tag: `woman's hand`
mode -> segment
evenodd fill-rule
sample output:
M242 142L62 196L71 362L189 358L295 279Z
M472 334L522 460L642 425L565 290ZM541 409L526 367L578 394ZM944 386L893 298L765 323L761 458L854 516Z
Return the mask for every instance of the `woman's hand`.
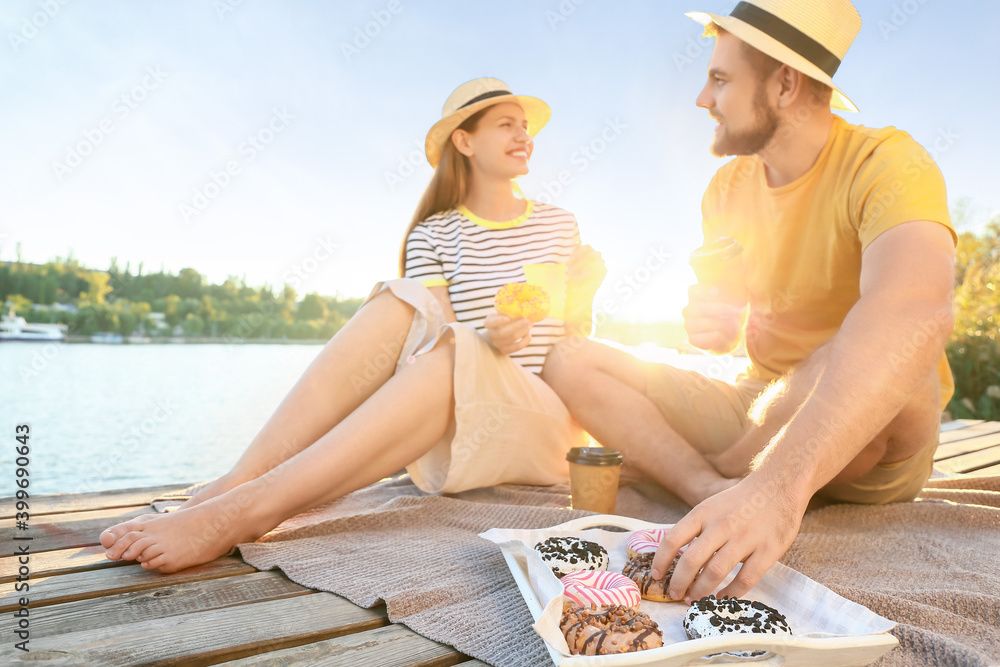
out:
M607 274L607 270L601 255L589 245L580 245L575 248L567 263L567 291L576 291L581 295L588 295L592 302L593 295L600 286Z
M606 266L600 254L588 245L579 245L572 253L567 263L567 286L565 319L569 335L589 336L592 326L592 313L594 296L607 274Z
M531 342L531 322L525 318L513 319L495 312L485 318L484 324L487 337L495 348L503 354L509 355L526 347Z

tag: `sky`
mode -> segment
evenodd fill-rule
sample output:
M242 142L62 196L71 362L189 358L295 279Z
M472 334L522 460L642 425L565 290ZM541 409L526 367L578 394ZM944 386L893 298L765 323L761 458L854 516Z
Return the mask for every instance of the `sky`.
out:
M683 12L697 10L727 14L736 2L659 0L359 1L178 0L170 2L5 0L0 8L0 145L0 259L36 262L73 255L85 266L105 270L113 259L144 271L196 269L212 282L243 276L248 284L347 297L366 296L376 281L396 277L398 244L432 172L423 155L423 140L452 89L482 75L502 79L518 94L537 96L549 103L553 117L536 139L530 173L519 181L524 193L574 212L584 241L601 252L610 271L597 301L615 299L614 317L644 321L679 320L693 276L685 258L701 242L700 200L712 175L724 162L708 153L714 122L693 103L705 80L712 44ZM969 201L968 229L980 229L1000 208L997 167L1000 53L986 36L1000 33L1000 3L965 0L857 0L864 27L834 79L862 111L843 116L853 124L904 129L933 154L946 178L950 203Z

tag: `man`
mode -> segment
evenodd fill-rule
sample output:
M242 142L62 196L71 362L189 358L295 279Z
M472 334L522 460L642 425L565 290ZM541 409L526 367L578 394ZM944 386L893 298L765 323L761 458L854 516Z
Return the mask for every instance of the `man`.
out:
M711 593L737 564L743 564L737 576L719 595L741 596L751 589L792 544L811 497L870 504L913 500L930 474L941 412L954 387L942 351L952 328L953 263L955 243L942 176L927 152L902 131L851 126L830 109L857 110L831 78L860 29L861 19L849 0L757 0L739 3L730 16L689 14L716 37L707 83L696 100L718 123L712 145L713 154L738 156L717 171L702 201L705 241L731 236L741 244L748 303L727 302L717 289L694 285L684 317L691 344L718 353L729 352L744 337L751 366L734 386L666 366L643 364L593 341L569 340L550 355L543 374L579 421L601 443L622 450L628 464L695 506L664 538L653 562L654 577L664 574L681 546L689 543L670 580L669 595L694 600Z

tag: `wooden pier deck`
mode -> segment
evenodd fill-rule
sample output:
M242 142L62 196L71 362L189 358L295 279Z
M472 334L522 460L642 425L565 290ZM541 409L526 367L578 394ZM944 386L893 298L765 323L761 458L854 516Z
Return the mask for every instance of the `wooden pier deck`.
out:
M0 556L0 637L0 664L79 666L88 665L347 665L412 666L482 665L450 647L421 637L402 625L389 624L384 606L365 610L338 596L297 585L277 570L261 572L234 557L222 557L210 563L170 575L147 572L137 564L107 561L96 537L107 525L152 511L147 501L164 492L180 490L185 484L107 492L36 497L31 500L30 615L30 654L14 649L19 593L14 591L19 566L15 555ZM1000 474L1000 423L963 420L944 424L934 467L944 474ZM7 498L0 507L0 532L7 555L14 552L16 529L13 502Z

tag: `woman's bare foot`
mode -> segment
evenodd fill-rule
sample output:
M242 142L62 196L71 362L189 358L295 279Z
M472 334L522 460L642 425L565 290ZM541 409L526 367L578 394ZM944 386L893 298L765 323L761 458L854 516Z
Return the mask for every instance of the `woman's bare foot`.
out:
M236 479L230 472L208 482L200 488L187 500L173 511L178 511L188 509L208 500L221 495L231 490L246 480Z
M144 568L169 573L211 561L225 554L236 544L254 541L278 524L258 512L252 500L259 496L250 489L240 489L205 501L184 511L167 514L145 515L149 519L125 521L102 532L101 541L107 547L106 557L111 560L139 560Z
M238 486L242 482L236 481L227 473L207 483L196 491L191 497L182 504L174 509L168 509L169 513L189 509L211 499L221 495ZM110 528L101 533L100 542L106 549L110 549L116 541L116 533ZM163 516L163 514L155 512L136 516L128 522L134 526Z

